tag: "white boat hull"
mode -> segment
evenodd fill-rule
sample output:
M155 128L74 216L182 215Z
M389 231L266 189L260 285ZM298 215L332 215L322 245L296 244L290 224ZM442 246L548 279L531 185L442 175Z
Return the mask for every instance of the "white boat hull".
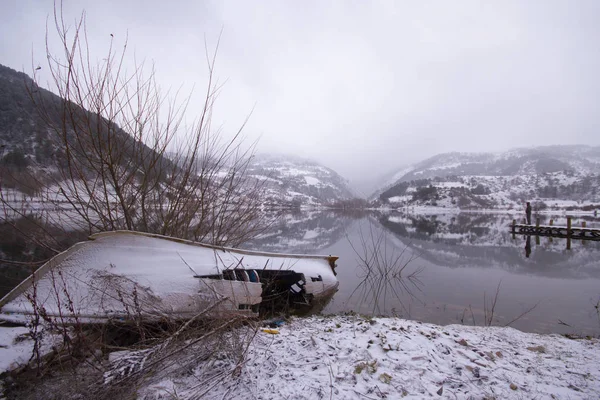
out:
M291 255L257 252L218 247L156 235L125 231L92 234L89 241L78 243L49 261L7 295L0 300L0 319L17 322L36 316L64 323L87 322L105 322L109 320L148 320L166 318L190 318L202 313L218 316L233 314L257 315L259 307L287 298L296 303L304 303L308 306L334 293L339 285L334 271L336 257Z

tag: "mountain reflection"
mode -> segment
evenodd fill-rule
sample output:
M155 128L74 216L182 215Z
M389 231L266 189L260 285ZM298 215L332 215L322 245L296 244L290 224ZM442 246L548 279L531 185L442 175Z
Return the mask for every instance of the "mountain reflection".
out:
M406 245L418 250L423 258L437 265L451 267L474 267L481 268L498 267L517 273L524 273L550 277L573 278L600 277L600 241L573 241L572 250L567 250L565 239L551 238L547 237L513 236L508 228L514 217L510 215L464 213L433 215L390 213L377 213L376 217L380 224Z
M244 248L266 251L305 254L315 254L341 240L344 236L349 225L357 219L364 217L365 213L334 211L299 211L283 214L276 218L270 228L257 237L245 243Z
M349 226L357 220L367 218L381 225L405 246L411 248L423 258L436 265L453 268L465 267L486 268L500 268L511 272L559 278L580 279L588 277L600 278L600 242L573 240L572 249L567 251L565 239L542 237L513 236L509 228L514 216L507 214L495 214L467 213L428 215L422 214L406 214L397 212L345 213L334 211L300 211L279 216L269 230L245 244L246 248L267 251L308 254L315 254L342 240ZM600 221L586 217L587 223L600 225ZM547 223L551 217L541 217L541 224ZM560 217L554 217L555 223L559 223Z
M284 215L262 236L247 244L247 248L292 253L339 255L337 274L340 283L339 290L325 309L324 313L355 312L397 316L440 324L459 323L483 324L485 312L484 296L493 293L501 282L501 292L494 325L504 325L539 303L535 310L510 325L518 329L535 332L583 333L597 335L600 323L595 307L600 301L598 289L600 280L600 242L572 240L572 250L566 250L566 240L544 237L513 236L509 228L514 216L506 214L459 213L435 215L372 212L364 214L345 214L332 211L311 211ZM600 226L599 220L588 220L588 226ZM465 312L472 316L473 322L464 320ZM561 218L554 218L555 224L560 224ZM410 276L418 278L416 286ZM569 326L559 324L559 320L567 322Z

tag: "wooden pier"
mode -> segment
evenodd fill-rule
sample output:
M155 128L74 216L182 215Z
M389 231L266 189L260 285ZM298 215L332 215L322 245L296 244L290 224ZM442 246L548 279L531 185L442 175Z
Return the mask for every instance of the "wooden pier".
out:
M535 225L527 224L517 224L515 219L510 227L513 234L529 235L534 236L559 237L559 238L600 241L600 229L596 228L587 228L584 220L581 227L573 227L571 223L571 217L567 217L567 226L558 226L553 224L553 220L550 220L550 225L540 225L538 219Z

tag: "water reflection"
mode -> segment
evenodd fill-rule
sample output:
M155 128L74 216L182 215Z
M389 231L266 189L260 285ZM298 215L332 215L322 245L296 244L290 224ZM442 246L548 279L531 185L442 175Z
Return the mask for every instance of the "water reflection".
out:
M351 311L400 316L435 323L465 323L483 325L485 317L484 297L495 293L498 283L502 284L493 324L504 325L539 303L536 308L511 325L525 331L600 334L600 321L595 306L600 300L600 242L573 241L572 250L566 251L564 239L517 236L513 239L509 226L515 216L467 213L439 215L427 215L375 212L366 217L354 218L329 212L319 213L312 212L284 218L282 224L293 223L278 227L276 234L268 234L253 243L256 249L340 255L337 268L340 289L324 312L340 312ZM365 235L371 228L384 232L388 258L393 253L410 260L400 279L383 269L381 273L370 272L364 268L365 253L371 262L376 262L372 253L364 250ZM419 270L419 289L405 290L406 277ZM600 221L587 218L590 225L600 226ZM569 325L559 325L559 320Z
M259 249L265 251L282 252L300 254L314 254L330 246L343 238L349 225L354 221L363 217L365 213L349 212L319 211L299 211L281 215L277 219L268 230L254 239L244 243L243 247L250 249Z
M381 228L370 223L366 231L360 229L358 233L359 242L348 241L354 252L357 263L357 276L360 280L357 286L344 302L348 305L352 305L362 312L367 309L369 314L376 315L386 314L388 309L388 300L392 299L394 303L399 305L401 309L392 308L391 311L393 315L409 314L409 309L403 298L415 299L417 291L420 291L423 284L419 278L422 269L413 269L414 262L418 257L418 255L407 251L407 248L400 250L390 242L390 238Z
M509 228L513 215L478 214L472 213L434 215L408 215L396 213L384 214L380 213L376 216L379 222L405 244L422 252L425 258L435 264L452 267L502 268L516 273L531 274L550 277L575 278L600 278L600 269L598 259L600 255L600 242L589 242L575 241L572 246L575 251L566 251L566 240L548 237L536 237L534 247L530 236L513 236Z
M42 214L31 214L24 217L20 217L10 221L6 219L0 220L0 299L28 276L44 262L56 254L59 249L64 249L79 241L83 240L87 237L86 232L78 231L67 231L48 223Z
M286 214L278 219L271 229L244 246L251 249L304 254L330 254L340 256L337 270L340 287L330 304L325 307L324 312L340 312L353 311L372 314L393 315L441 324L459 323L483 325L486 318L484 299L495 293L498 283L502 282L493 324L504 325L539 303L536 308L510 326L527 331L569 333L600 335L600 242L573 240L571 250L565 249L565 239L512 235L510 228L514 215L464 213L434 215L406 214L394 212L354 213L338 213L331 211L311 211ZM32 244L20 239L4 240L0 249L4 258L14 258L23 253L36 254ZM0 283L18 283L31 268L23 269L22 274L14 277L3 273L17 269L0 268ZM583 219L592 227L600 227L600 220L588 217L572 221L579 225ZM0 225L0 233L10 233L15 231ZM72 234L64 237L55 235L60 240L75 239ZM541 217L541 224L552 217Z

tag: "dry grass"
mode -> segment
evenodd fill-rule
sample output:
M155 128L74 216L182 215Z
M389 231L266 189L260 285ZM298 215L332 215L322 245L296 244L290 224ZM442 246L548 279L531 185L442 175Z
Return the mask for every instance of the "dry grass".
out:
M486 292L484 292L483 299L483 322L482 326L490 327L491 326L503 326L505 327L510 326L530 313L539 305L539 302L526 309L521 313L506 322L499 324L499 321L497 317L497 307L501 291L501 285L502 281L499 281L495 291L494 296L489 299ZM476 318L471 305L467 308L465 308L460 319L461 324L465 324L465 321L468 321L467 312L470 314L472 325L477 326Z
M29 399L44 398L66 399L71 398L133 398L142 384L157 382L164 378L175 379L182 376L189 376L199 381L188 390L190 397L200 398L208 392L207 388L241 372L249 346L259 329L259 325L252 317L233 312L213 312L230 299L224 296L199 311L194 317L183 320L155 309L154 303L145 300L145 295L136 289L129 293L124 290L123 277L112 277L102 280L101 290L105 293L122 293L118 297L127 318L102 324L92 324L77 316L78 303L71 295L63 272L59 269L49 271L46 275L54 290L54 295L61 298L58 308L50 316L38 294L38 282L34 281L25 295L33 311L29 325L29 340L34 341L30 364L12 372L5 382L7 398ZM132 282L126 281L126 288Z
M403 314L410 315L410 310L404 303L405 294L414 299L417 291L419 291L423 283L419 280L420 268L408 270L409 265L419 257L413 253L408 254L407 247L399 251L395 245L390 242L386 232L369 224L368 232L360 231L359 243L353 243L349 240L351 246L357 258L361 273L359 277L361 281L351 294L348 300L357 299L359 304L372 304L370 315L382 315L388 313L388 301L392 300L400 304Z
M243 367L249 346L259 329L255 321L239 315L232 315L219 319L208 319L204 316L209 310L205 310L189 321L168 320L150 324L124 324L53 326L43 323L35 328L36 338L40 342L50 335L63 337L62 344L55 346L49 353L36 355L28 366L12 373L4 379L7 399L71 399L135 398L140 387L167 379L187 377L197 380L197 384L189 386L187 397L202 398L211 387L232 376L237 376Z

